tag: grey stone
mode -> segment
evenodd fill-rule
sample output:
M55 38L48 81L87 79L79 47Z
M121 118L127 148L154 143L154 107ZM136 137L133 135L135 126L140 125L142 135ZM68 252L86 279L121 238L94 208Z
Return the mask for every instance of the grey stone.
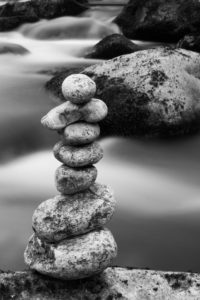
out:
M96 92L96 85L94 81L93 81L87 76L83 74L74 74L69 76L63 81L62 86L62 92L65 99L70 101L75 104L80 104L87 103L92 98L93 98Z
M68 282L51 278L29 270L12 272L10 271L0 271L0 294L3 299L30 300L80 300L84 299L91 300L97 299L106 300L110 299L115 300L181 300L200 300L200 273L160 271L141 269L136 269L130 266L125 268L119 267L112 267L108 268L98 275L82 280Z
M59 161L68 166L74 168L86 166L95 164L102 159L103 155L103 150L99 143L98 142L94 142L90 144L86 145L82 145L81 147L77 147L68 145L64 145L62 141L60 141L55 145L53 149L54 155Z
M100 133L100 128L98 124L90 124L82 122L77 122L79 123L72 124L66 127L63 134L63 142L68 145L72 145L77 146L91 143L93 142L99 137Z
M91 166L73 169L65 165L61 165L56 171L55 177L56 181L56 186L58 191L63 194L72 194L85 190L91 186L95 181L97 176L97 169L93 166Z
M96 123L102 120L106 117L107 113L107 107L106 105L102 100L92 98L89 102L84 105L76 105L68 101L54 108L43 117L41 121L42 125L47 128L53 130L57 130L62 129L69 125L78 121L84 121L90 123Z
M96 83L97 87L97 91L96 95L106 103L108 107L108 115L101 123L102 134L106 135L111 134L124 135L129 136L133 135L158 136L167 136L188 134L192 132L197 132L200 127L200 60L200 54L182 49L173 49L165 47L155 49L150 49L136 52L132 54L124 55L108 61L86 68L83 72L92 78Z
M88 190L71 195L59 195L51 199L42 202L34 212L32 220L32 225L35 231L40 238L49 242L56 242L72 236L79 235L103 226L110 220L115 210L116 202L111 189L105 185L94 183Z
M83 235L64 240L56 244L47 243L38 238L34 233L30 239L24 254L25 262L31 269L43 274L53 277L68 280L84 278L94 275L102 271L112 263L113 258L115 258L117 253L117 246L112 235L108 229L99 229Z

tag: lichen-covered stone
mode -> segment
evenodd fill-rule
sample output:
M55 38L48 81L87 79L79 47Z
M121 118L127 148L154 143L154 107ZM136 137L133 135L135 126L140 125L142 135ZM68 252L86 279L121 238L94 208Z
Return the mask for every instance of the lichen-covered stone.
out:
M61 165L56 171L55 177L56 181L56 186L58 191L63 194L72 194L85 190L91 186L95 181L97 177L97 169L93 166L91 166L73 169L65 165Z
M32 220L32 225L35 231L40 238L49 242L56 242L67 238L71 236L79 235L103 226L110 220L115 210L116 202L111 189L105 185L96 183L87 190L73 195L59 195L51 199L42 202L34 212Z
M82 122L77 123L73 124L72 124L66 127L63 134L63 142L68 145L74 145L74 146L92 143L92 142L96 140L100 134L100 128L98 124L90 124Z
M98 142L94 142L90 144L86 145L82 145L81 147L76 147L68 145L64 145L62 141L60 141L55 145L53 149L54 155L59 161L68 166L74 168L86 166L95 164L102 159L103 155L103 150L99 143Z
M30 238L29 242L24 254L25 262L31 269L38 271L38 272L52 277L69 280L82 278L91 276L100 272L110 265L114 257L116 257L117 251L117 246L111 232L107 229L99 229L83 235L64 240L56 244L47 243L38 238L35 234Z
M106 117L107 113L107 107L105 103L101 100L92 98L93 99L84 105L78 105L74 104L69 101L67 101L60 105L54 108L43 117L41 121L42 125L50 129L54 130L58 130L64 128L68 125L74 123L78 121L84 121L90 123L96 123L102 120Z
M62 86L62 92L65 99L70 101L76 104L82 104L88 102L92 98L93 98L96 92L96 83L87 76L82 74L73 74L68 77L63 81Z

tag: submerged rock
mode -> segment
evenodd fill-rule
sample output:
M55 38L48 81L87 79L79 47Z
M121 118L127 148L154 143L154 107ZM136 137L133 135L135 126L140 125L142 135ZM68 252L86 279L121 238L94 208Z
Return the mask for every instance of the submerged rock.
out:
M22 55L27 54L30 52L27 49L20 45L13 43L4 42L0 42L0 54L9 54Z
M50 20L43 20L35 24L30 24L22 29L23 35L37 39L47 40L74 39L74 38L79 39L87 38L90 39L100 39L106 36L120 31L117 25L113 23L104 22L96 20L92 18L86 17L80 17L64 16L60 17Z
M110 220L114 212L116 203L111 190L107 186L96 183L87 190L73 195L59 195L40 204L33 214L33 220L32 225L38 236L42 239L51 242L56 242L72 236L84 234L85 233L103 226Z
M130 0L119 15L114 21L119 25L126 37L134 39L162 41L167 42L177 42L187 34L195 33L199 33L200 27L200 21L199 17L200 13L200 2L197 0L172 0L168 1L164 0Z
M144 49L144 47L143 46L139 46L135 44L128 39L124 36L120 34L113 34L106 37L99 42L87 53L86 57L88 58L107 59L111 59L118 56L135 52Z
M42 274L48 275L52 277L68 280L79 279L97 274L102 271L112 263L113 258L115 258L117 254L117 246L111 233L108 229L99 229L77 237L66 239L56 244L52 244L44 242L35 235L33 235L30 239L24 255L26 264L33 270L35 270Z
M48 19L55 18L60 16L69 15L76 15L82 12L87 9L87 0L66 0L68 1L60 0L43 0L42 2L39 0L31 0L23 2L17 1L13 1L0 6L0 31L12 30L22 24L27 23L35 22L41 19Z

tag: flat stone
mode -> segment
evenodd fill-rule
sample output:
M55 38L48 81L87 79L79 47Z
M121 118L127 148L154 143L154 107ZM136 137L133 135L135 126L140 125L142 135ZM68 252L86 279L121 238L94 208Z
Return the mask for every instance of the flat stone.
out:
M55 177L56 181L56 186L58 191L63 194L72 194L85 190L91 186L95 181L97 176L97 169L93 166L78 168L74 169L64 165L61 165L56 171Z
M42 202L34 212L32 220L32 225L35 231L40 238L49 242L57 242L72 236L83 234L85 233L103 226L110 220L115 210L116 202L111 189L105 185L94 183L88 190L71 195L59 195L51 199Z
M46 243L37 237L35 234L31 236L27 247L24 254L25 262L31 269L43 274L60 279L70 280L83 278L92 276L102 271L112 263L113 258L115 258L117 254L117 246L111 232L107 229L99 229L80 236L64 240L59 243L55 244Z
M93 98L96 92L96 85L94 81L92 80L87 76L83 74L74 74L69 76L63 81L62 86L62 92L65 99L70 101L76 104L82 104L88 102L92 98Z
M66 127L63 134L63 140L64 144L77 146L78 145L88 144L93 142L99 137L100 133L100 128L98 124L90 124L82 122L77 123L73 124L72 124Z
M97 99L93 99L84 105L78 105L74 104L69 101L65 102L62 104L54 108L42 118L41 122L43 126L48 128L52 130L57 130L62 129L69 125L78 121L84 121L90 123L96 123L102 120L106 117L108 111L106 104L101 100Z
M60 141L55 145L53 149L54 155L59 161L68 166L74 168L86 166L95 164L101 160L103 156L103 150L99 143L97 142L93 142L92 144L84 145L80 146L82 147L76 147L68 145L64 145L62 141Z

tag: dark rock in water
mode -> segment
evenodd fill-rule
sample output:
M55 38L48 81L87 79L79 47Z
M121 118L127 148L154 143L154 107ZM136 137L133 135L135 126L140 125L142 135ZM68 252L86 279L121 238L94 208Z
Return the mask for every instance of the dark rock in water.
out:
M24 2L15 2L7 3L1 6L0 7L0 31L4 31L11 30L21 25L21 24L35 22L41 19L49 19L58 17L66 15L76 15L82 12L87 9L87 0L66 0L68 1L60 0L42 0L44 1L36 0L31 0Z
M27 49L20 45L14 43L0 42L0 54L13 54L22 55L27 54L30 52Z
M106 37L96 44L93 48L86 56L88 58L109 59L116 57L121 55L128 54L138 51L142 49L142 47L138 46L122 35L120 34L113 34Z
M177 48L181 48L197 52L200 52L200 35L194 35L196 36L190 35L186 35L185 37L178 42L177 47Z
M115 21L121 28L125 36L129 38L170 42L177 42L187 34L195 33L199 33L200 27L200 2L197 0L172 0L168 1L164 0L130 0L128 4L124 8L120 14L115 20Z
M174 49L162 48L152 49L141 51L127 55L121 56L87 68L82 72L92 78L95 82L97 86L97 91L96 96L104 101L108 107L108 116L100 123L102 135L114 135L131 136L135 135L139 136L169 136L186 134L198 131L200 127L199 121L200 113L200 55L194 52L188 51L181 49ZM55 94L60 95L62 74L53 78L47 85Z

